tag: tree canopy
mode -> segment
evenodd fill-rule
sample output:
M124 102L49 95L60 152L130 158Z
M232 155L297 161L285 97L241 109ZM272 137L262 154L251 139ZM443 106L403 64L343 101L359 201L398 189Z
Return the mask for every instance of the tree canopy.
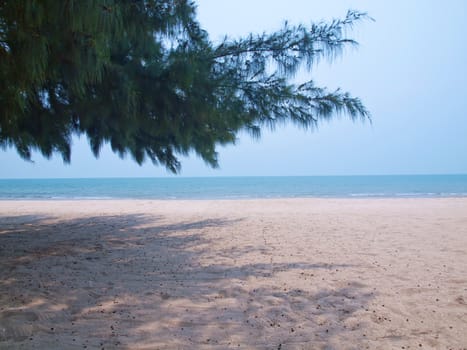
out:
M262 128L275 126L289 121L306 128L314 128L321 119L343 113L354 119L368 119L369 113L360 100L341 90L329 91L312 83L294 84L292 79L301 68L309 70L322 59L332 60L347 47L358 44L346 35L346 30L365 17L364 13L349 11L344 19L307 26L286 24L276 32L250 35L236 40L227 37L217 44L211 41L196 19L196 3L185 0L66 0L1 0L0 5L0 144L3 148L14 147L23 158L30 159L32 150L37 150L47 157L59 152L66 163L70 161L72 136L84 134L88 137L92 151L97 156L102 145L107 142L121 156L129 154L140 164L148 159L175 172L181 168L177 155L185 155L193 151L212 166L218 165L216 146L235 142L238 133L245 129L257 138Z

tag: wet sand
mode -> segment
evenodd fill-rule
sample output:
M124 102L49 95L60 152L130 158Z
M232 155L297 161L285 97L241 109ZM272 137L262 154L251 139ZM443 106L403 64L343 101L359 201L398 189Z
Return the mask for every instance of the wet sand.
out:
M328 349L467 349L467 199L462 198L434 199L293 199L216 201L0 201L0 349Z

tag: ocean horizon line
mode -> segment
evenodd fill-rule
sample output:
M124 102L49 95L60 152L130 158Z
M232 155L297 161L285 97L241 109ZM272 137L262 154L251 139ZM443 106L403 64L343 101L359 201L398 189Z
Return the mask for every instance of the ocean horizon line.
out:
M191 176L176 175L158 176L108 176L62 177L0 177L0 181L5 180L81 180L88 179L92 180L105 179L193 179L216 178L302 178L309 177L313 178L332 177L401 177L434 176L467 176L467 173L406 173L408 174L399 173L397 174L353 174L321 175L213 175Z

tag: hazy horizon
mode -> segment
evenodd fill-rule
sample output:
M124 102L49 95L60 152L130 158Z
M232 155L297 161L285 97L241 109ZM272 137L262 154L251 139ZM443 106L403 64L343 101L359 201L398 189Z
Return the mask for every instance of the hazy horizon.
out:
M263 178L274 177L291 178L310 177L323 178L330 177L328 178L337 177L439 177L444 177L467 176L467 173L431 173L433 174L424 173L422 174L364 174L326 175L216 175L216 174L193 176L180 175L170 176L94 176L72 177L16 177L12 178L4 177L0 177L0 180L59 180L100 179L170 179L185 178L183 179L198 178Z

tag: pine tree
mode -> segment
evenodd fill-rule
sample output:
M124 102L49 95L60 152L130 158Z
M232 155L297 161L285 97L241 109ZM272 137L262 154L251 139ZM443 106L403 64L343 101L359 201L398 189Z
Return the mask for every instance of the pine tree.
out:
M177 156L194 151L213 167L217 165L216 145L235 143L237 133L245 129L258 138L262 129L290 121L306 128L314 128L321 119L344 113L355 119L366 119L370 116L361 101L340 90L330 91L314 85L312 81L298 86L289 82L302 66L308 70L322 59L334 59L347 45L357 45L344 31L366 15L362 13L350 11L344 19L305 27L285 24L281 30L271 34L252 35L238 40L226 39L214 44L196 20L196 4L186 0L66 0L2 0L0 4L0 145L5 148L14 146L23 158L30 159L32 150L38 150L48 158L54 153L61 154L65 162L70 162L71 139L74 134L86 134L96 157L103 143L109 142L113 151L122 156L129 154L140 164L147 158L176 172L181 168Z

